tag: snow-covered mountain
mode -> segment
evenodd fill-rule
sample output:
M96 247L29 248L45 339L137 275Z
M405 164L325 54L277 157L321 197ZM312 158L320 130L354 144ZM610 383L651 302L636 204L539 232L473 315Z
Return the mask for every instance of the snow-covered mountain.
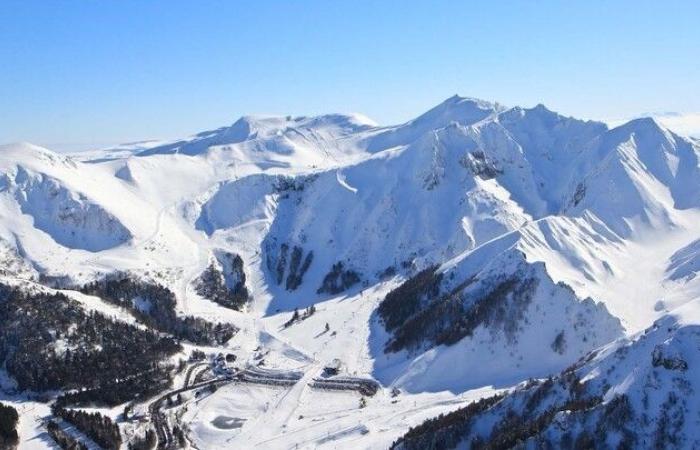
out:
M310 117L243 117L231 125L171 143L148 142L66 157L28 143L0 146L0 282L40 296L65 295L58 300L91 311L102 311L119 321L170 335L184 346L173 354L161 355L161 365L199 349L208 354L231 353L238 357L232 367L272 371L246 375L204 399L186 399L187 408L170 407L166 422L184 431L183 438L202 449L229 445L283 447L291 442L302 447L385 447L423 420L535 378L553 377L581 358L591 374L603 366L609 348L638 348L648 337L637 334L657 323L694 323L694 303L700 295L700 144L675 134L653 119L637 119L611 129L603 123L562 116L543 107L521 108L454 96L414 120L395 126L380 126L359 114ZM627 395L635 412L646 387L622 381L637 374L646 350L625 353L626 363L615 367L616 397L591 387L600 398L591 412ZM368 377L380 383L381 391L360 405L355 391L316 391L322 367L340 368L341 384ZM482 420L493 425L499 407L533 391L531 385L484 407ZM118 419L125 442L144 431L143 425L104 409ZM295 377L291 387L270 387L240 382L251 378ZM160 431L163 426L158 407L141 400L134 402ZM485 425L476 432L461 430L458 439L486 439L495 432ZM571 416L581 431L599 417L593 412ZM46 331L49 341L70 332L59 320ZM647 424L634 445L643 448L652 426ZM0 356L12 354L11 339L0 342ZM694 442L689 430L681 426L682 443ZM409 433L398 445L424 442ZM18 393L5 399L21 405L28 400ZM694 356L688 354L686 375L692 378ZM689 339L675 324L671 333L679 340ZM8 383L21 372L7 365ZM69 339L56 348L79 350ZM190 377L173 374L176 384ZM60 392L82 387L64 384ZM664 419L647 413L648 422ZM25 434L36 432L27 421Z
M662 112L649 112L640 114L632 118L607 120L606 122L612 126L619 126L633 119L640 118L652 118L671 130L680 135L693 137L697 139L700 135L700 113L696 112L691 112L685 113L668 111Z
M698 328L698 301L694 302L655 322L647 329L628 338L617 340L591 353L585 358L558 374L539 380L530 380L506 395L497 395L416 427L395 443L394 448L411 449L464 446L480 447L565 448L695 448L699 445L697 408L698 384L697 367L700 363L697 342L700 332Z

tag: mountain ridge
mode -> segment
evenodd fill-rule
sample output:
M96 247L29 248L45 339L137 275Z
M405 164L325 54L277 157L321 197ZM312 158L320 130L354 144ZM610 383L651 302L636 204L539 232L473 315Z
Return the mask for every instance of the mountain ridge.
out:
M637 119L612 129L603 123L563 116L541 105L523 109L456 95L404 124L381 127L360 115L329 114L313 117L243 117L232 124L185 139L67 156L29 144L0 146L0 260L5 262L0 281L26 290L28 306L46 302L36 291L78 301L57 311L100 310L183 342L177 357L188 359L192 351L236 354L232 369L300 372L313 379L323 367L338 366L345 377L373 377L384 390L363 407L343 409L351 419L339 419L331 412L319 414L319 434L294 417L315 415L309 398L318 398L298 385L281 398L266 388L229 387L212 395L212 409L191 402L195 412L170 417L188 426L188 435L200 448L273 442L288 428L306 436L313 446L349 445L355 437L368 448L382 448L427 418L496 393L513 389L518 399L520 381L557 375L581 358L592 358L612 342L633 341L643 329L685 314L691 324L700 289L697 243L700 231L700 145L674 133L654 119ZM62 320L44 335L59 350L70 328ZM250 418L241 428L223 429L217 416ZM221 326L229 340L205 346L190 340L218 335ZM256 435L253 422L268 419L271 431ZM251 406L230 403L229 390L245 397ZM357 429L348 420L367 421L369 432ZM273 401L282 404L278 415L264 405ZM119 425L130 433L139 428L128 420ZM614 398L599 392L604 401L591 407L610 404ZM157 363L164 369L176 357L171 355ZM343 402L358 402L352 394L340 394ZM390 422L403 414L409 422ZM332 431L339 441L326 440Z

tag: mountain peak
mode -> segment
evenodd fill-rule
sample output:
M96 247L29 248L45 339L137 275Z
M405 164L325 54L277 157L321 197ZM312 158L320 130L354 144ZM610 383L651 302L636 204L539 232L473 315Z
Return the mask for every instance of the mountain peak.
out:
M627 124L631 126L649 127L666 129L655 117L649 116L645 116L634 119L630 120Z
M475 108L483 110L488 110L497 111L505 109L504 107L497 102L493 102L475 97L463 96L455 94L436 106L434 109L440 108L442 106L448 108Z
M236 145L258 145L247 141L255 141L263 147L273 152L290 154L300 146L306 146L318 139L335 139L376 127L376 123L361 114L341 114L337 113L315 116L243 115L231 125L199 133L191 137L148 149L139 153L138 156L147 156L155 154L170 154L177 153L191 156L205 154L213 147ZM295 140L299 146L292 144Z
M633 119L611 130L611 133L616 136L625 136L633 134L639 135L640 134L649 137L656 136L655 140L670 140L672 133L660 121L653 117L642 117Z
M504 110L502 105L479 99L454 95L408 123L412 126L421 129L435 129L445 127L454 121L463 125L471 125Z
M33 165L40 161L47 162L51 164L65 164L67 163L72 164L72 160L68 157L55 152L49 149L27 142L19 142L2 145L0 145L0 160L5 160L13 164L28 164Z
M0 145L0 153L4 154L11 152L11 153L18 152L39 152L46 153L44 152L54 153L50 150L35 144L28 142L22 142L14 142Z
M463 103L469 103L477 105L485 109L491 108L495 108L498 104L497 102L493 102L486 100L474 97L466 96L462 96L455 94L441 103L446 104L450 103L454 104Z
M538 103L535 107L531 108L534 111L544 111L551 112L551 110L546 107L543 103Z

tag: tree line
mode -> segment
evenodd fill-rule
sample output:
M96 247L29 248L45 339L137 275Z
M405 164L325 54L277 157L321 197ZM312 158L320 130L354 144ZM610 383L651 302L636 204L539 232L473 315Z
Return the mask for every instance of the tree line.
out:
M91 439L102 448L106 450L116 450L120 447L122 440L118 425L108 417L97 412L91 413L79 410L67 409L55 404L52 408L53 415L61 418L75 427Z
M0 403L0 449L11 449L16 447L19 441L18 433L16 428L19 420L19 416L17 410L12 406Z
M190 316L178 316L176 312L177 301L174 293L169 289L157 283L136 279L127 274L117 274L111 277L84 285L80 290L85 294L97 296L106 301L126 309L140 321L148 326L198 345L221 345L230 340L237 331L233 325L226 323L212 323L198 317Z
M195 283L195 290L201 296L225 307L240 311L246 305L250 298L248 290L245 285L246 279L245 273L243 269L243 260L238 254L224 253L223 258L225 262L220 268L218 262L213 260L199 277Z
M83 443L74 438L62 429L58 423L51 419L47 424L47 431L49 435L62 450L88 450L88 447Z
M182 347L172 338L113 319L96 312L87 312L75 301L63 294L24 290L2 285L0 291L0 361L4 361L8 373L16 379L19 389L40 391L63 389L97 389L156 370L161 361L180 351Z

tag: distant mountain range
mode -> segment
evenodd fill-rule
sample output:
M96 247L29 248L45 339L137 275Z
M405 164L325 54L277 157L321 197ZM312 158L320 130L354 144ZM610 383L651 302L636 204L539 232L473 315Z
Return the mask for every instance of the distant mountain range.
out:
M153 428L160 446L181 439L199 448L243 447L374 448L506 448L692 448L700 446L697 428L700 351L696 331L700 322L700 142L670 130L700 130L700 116L667 114L635 119L614 125L559 115L542 105L524 109L456 95L409 122L383 127L360 115L332 114L314 117L242 117L231 125L172 142L149 141L67 156L27 143L0 146L0 288L13 312L0 339L0 355L5 362L2 402L35 409L35 417L48 418L47 400L79 409L88 405L115 420L125 445ZM25 418L20 433L21 445L41 447L41 424ZM102 361L89 370L113 371L118 359L125 372L90 378L75 373L76 361ZM227 387L212 392L187 395L189 377ZM31 330L43 339L32 357L19 353ZM323 367L341 372L323 385ZM371 378L382 388L369 399L367 387ZM147 367L167 381L149 383ZM171 400L153 403L154 395L170 391ZM198 362L177 369L178 358ZM57 308L39 314L51 298ZM119 415L127 403L135 416ZM145 359L132 361L127 347ZM341 385L337 392L316 388Z

